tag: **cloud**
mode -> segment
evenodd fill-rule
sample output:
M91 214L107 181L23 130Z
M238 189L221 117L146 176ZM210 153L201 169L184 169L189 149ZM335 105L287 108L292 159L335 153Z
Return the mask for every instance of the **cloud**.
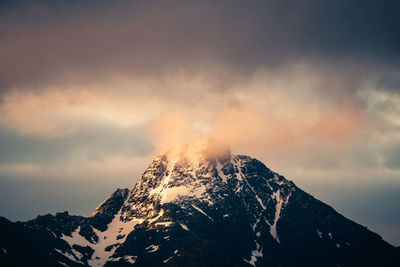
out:
M352 158L353 164L370 164L394 169L393 164L384 164L382 150L394 144L399 132L398 54L399 50L398 18L395 13L397 2L365 1L362 6L353 1L311 1L306 5L298 1L282 4L279 0L244 4L240 1L219 2L169 1L127 2L87 1L81 4L73 4L68 1L31 3L22 1L17 3L6 2L0 5L2 41L0 45L0 87L1 93L0 122L10 155L17 154L23 145L37 152L40 143L46 149L43 158L52 159L57 154L72 155L77 151L56 143L61 140L65 143L87 143L85 150L95 158L107 153L125 156L152 152L151 145L158 151L179 142L209 136L229 142L240 153L254 153L272 158L301 157L297 164L317 168L342 166L344 157ZM373 155L356 163L355 155L361 151L372 151ZM18 159L31 162L34 152ZM129 143L132 135L132 146L124 147L123 142ZM395 163L397 153L391 153Z
M268 1L249 3L238 1L201 2L189 1L147 1L112 1L89 1L79 4L62 1L55 2L41 1L31 4L28 0L15 3L6 3L0 6L2 41L0 47L0 88L4 92L14 89L38 89L49 84L84 83L99 80L105 81L116 76L137 78L147 76L170 76L182 70L192 74L208 72L221 73L224 81L246 79L256 71L262 69L273 70L283 68L299 61L346 68L341 75L357 72L361 77L388 66L398 69L398 59L400 43L397 11L398 1L364 1L362 5L354 1L309 1L307 5L300 1L293 1L284 4L279 1Z
M137 127L126 127L116 128L115 125L92 123L85 121L75 129L73 133L67 136L61 136L52 138L44 137L20 136L5 128L0 128L0 145L2 148L0 152L0 163L15 164L38 164L41 166L48 166L63 163L67 164L80 161L86 162L90 161L101 162L109 157L117 156L120 157L144 157L149 154L152 150L151 142L143 130Z
M91 154L93 158L102 157L103 153L132 154L142 151L152 153L147 144L151 142L157 152L167 149L179 143L190 142L197 138L210 137L230 143L237 152L249 154L271 154L277 153L302 155L314 162L313 166L326 166L339 158L349 150L355 140L367 140L365 133L375 128L374 121L365 113L364 106L354 100L354 95L347 100L343 94L335 95L320 92L321 85L331 89L339 88L347 85L346 79L337 81L338 73L332 72L332 77L325 77L326 69L317 70L312 65L296 64L285 69L272 71L259 71L246 80L238 81L233 78L227 90L214 90L221 87L220 76L207 73L199 73L193 76L185 72L163 77L133 79L119 78L104 82L83 83L44 87L39 91L12 91L4 96L4 102L0 109L0 124L7 130L16 134L14 142L8 141L10 151L17 150L25 141L29 142L32 152L38 150L42 139L49 143L42 144L44 148L54 147L43 154L51 161L57 153L69 155L75 144L86 144L85 153ZM69 144L57 150L60 142ZM27 153L25 160L33 155ZM124 146L125 142L133 146Z
M388 168L398 170L400 169L400 143L398 142L394 144L390 144L390 147L386 147L383 151L383 165Z

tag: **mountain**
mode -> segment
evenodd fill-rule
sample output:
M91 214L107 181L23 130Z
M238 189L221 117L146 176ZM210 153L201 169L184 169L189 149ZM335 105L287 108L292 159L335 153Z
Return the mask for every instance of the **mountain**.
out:
M94 210L90 217L72 216L67 212L41 216L26 222L12 222L0 217L0 266L196 266L400 266L400 249L387 243L377 234L337 213L333 208L316 199L279 174L272 171L259 161L248 156L231 154L229 148L211 143L201 145L185 146L167 152L157 157L145 171L133 189L118 189Z

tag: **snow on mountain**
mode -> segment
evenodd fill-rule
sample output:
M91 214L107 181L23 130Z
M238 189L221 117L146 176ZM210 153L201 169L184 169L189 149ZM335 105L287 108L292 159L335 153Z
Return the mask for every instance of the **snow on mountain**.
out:
M71 216L66 213L42 216L18 226L22 229L21 240L27 233L34 233L35 238L42 238L47 245L37 249L36 254L44 256L36 261L43 265L56 266L120 266L133 264L137 266L336 266L375 266L379 265L394 266L399 263L398 250L384 241L376 234L342 216L327 205L317 200L297 187L290 181L269 169L261 162L248 156L232 155L228 147L214 143L204 142L199 144L182 146L164 153L157 157L145 171L133 189L119 189L97 207L89 218ZM0 243L3 250L0 263L16 259L10 241ZM31 243L24 242L30 249Z

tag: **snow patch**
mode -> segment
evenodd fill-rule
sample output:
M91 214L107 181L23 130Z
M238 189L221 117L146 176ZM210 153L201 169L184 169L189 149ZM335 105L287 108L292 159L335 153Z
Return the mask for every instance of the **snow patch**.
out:
M57 235L52 231L48 228L45 229L48 230L56 239L57 237Z
M154 224L157 226L162 226L167 227L173 224L173 222L172 221L168 221L166 222L159 222Z
M152 253L157 251L159 248L159 246L157 245L151 245L147 247L146 246L146 250L148 250L148 253Z
M182 228L183 229L187 231L190 231L188 227L185 225L180 223L180 224Z
M162 191L162 192L161 204L171 202L178 198L180 196L184 196L189 194L190 188L189 188L185 186L176 186L178 187L166 188Z
M67 251L64 252L58 249L55 249L55 251L56 251L60 254L64 256L72 261L79 263L81 263L77 256L76 256L72 254Z
M276 226L278 221L280 217L280 214L283 202L283 199L281 199L281 194L280 189L273 193L272 197L275 198L276 201L275 216L273 224L270 227L270 232L271 234L278 243L280 243L279 236L278 237Z
M172 160L168 159L168 164L167 168L168 174L166 177L164 175L160 185L156 188L152 189L149 193L149 196L156 195L160 195L161 193L168 185L172 175L173 169L176 163L179 159L176 157ZM161 195L161 199L164 199L165 195Z
M228 178L224 173L222 170L223 166L218 160L217 163L217 167L218 175L226 185Z
M201 213L207 217L212 221L214 222L214 219L212 218L208 215L201 209L194 205L191 206Z
M257 266L256 265L257 258L263 257L262 249L260 245L256 242L256 246L257 246L256 250L252 250L252 254L250 260L243 259L245 260L243 261L245 261L253 266Z
M266 208L263 203L261 199L257 194L253 187L250 185L248 181L243 174L240 168L241 167L237 167L239 171L239 174L240 180L244 180L249 187L251 189L255 196L258 202L265 211L266 209Z
M125 256L122 258L132 264L134 264L137 258L137 256Z
M316 228L316 233L317 233L320 239L322 239L322 237L323 233L321 232L317 229Z
M80 252L74 249L71 250L76 257L80 260L82 260L83 256Z
M206 192L206 188L204 186L194 187L196 188L184 186L178 186L176 187L171 187L163 189L161 193L160 192L161 198L161 204L166 203L172 202L180 197L192 197L200 199L202 198L204 193Z
M78 226L75 230L75 231L71 233L71 236L69 236L62 234L61 239L65 240L68 243L72 246L73 244L76 245L83 247L87 246L91 246L92 244L82 236L79 234L80 230L80 226Z
M156 221L163 216L164 212L163 209L161 209L157 216L153 218L148 220L149 225L150 224Z
M144 221L141 219L133 219L129 221L120 221L121 213L122 208L114 217L114 218L108 225L106 231L102 232L94 228L92 228L98 239L98 243L90 242L83 237L79 234L80 230L80 226L78 226L76 230L72 232L71 236L62 235L61 238L67 242L70 246L77 245L83 247L90 246L94 251L92 257L88 261L89 266L103 266L110 258L114 253L117 247L124 242L129 233L134 229L135 225L142 223ZM106 251L106 247L115 246L108 251Z
M254 224L252 226L253 232L255 232L256 227L259 222L260 222L260 218L258 218Z
M110 261L120 261L122 259L123 261L127 261L132 264L134 264L137 258L137 256L125 256L123 257L111 258Z
M174 255L170 257L163 261L163 263L166 263L174 257Z

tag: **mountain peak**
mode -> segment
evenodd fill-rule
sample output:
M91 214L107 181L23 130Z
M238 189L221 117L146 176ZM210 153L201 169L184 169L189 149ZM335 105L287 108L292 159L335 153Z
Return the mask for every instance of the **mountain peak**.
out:
M107 198L95 209L91 215L91 217L93 217L97 215L99 213L104 213L110 210L111 207L113 207L115 202L121 202L121 200L125 200L129 193L129 189L128 188L122 189L119 188L115 191Z
M250 157L242 155L236 156L231 155L229 148L218 143L208 141L192 147L185 145L174 151L163 154L151 163L137 183L123 209L124 218L128 220L140 218L155 220L163 210L163 206L171 204L195 206L201 206L206 204L210 207L231 195L245 195L257 201L259 208L266 209L267 204L262 201L258 194L265 195L269 194L268 199L283 201L289 199L290 191L296 189L293 184L270 170L262 163ZM255 189L252 184L255 177L259 184ZM190 157L196 155L196 160ZM283 208L282 202L278 208ZM274 239L279 239L274 233ZM268 223L272 225L274 221Z
M2 248L7 251L7 256L0 254L0 266L10 266L21 261L20 266L129 266L253 266L399 266L400 259L398 250L384 241L380 236L344 217L328 206L300 189L292 182L272 171L261 162L248 156L232 155L228 147L211 139L194 144L179 146L160 155L147 168L132 190L118 189L97 207L90 217L73 216L66 214L42 217L16 226L5 220L0 220L0 233L2 237ZM25 233L35 238L31 243ZM32 257L25 261L27 253ZM45 246L37 246L39 242Z

